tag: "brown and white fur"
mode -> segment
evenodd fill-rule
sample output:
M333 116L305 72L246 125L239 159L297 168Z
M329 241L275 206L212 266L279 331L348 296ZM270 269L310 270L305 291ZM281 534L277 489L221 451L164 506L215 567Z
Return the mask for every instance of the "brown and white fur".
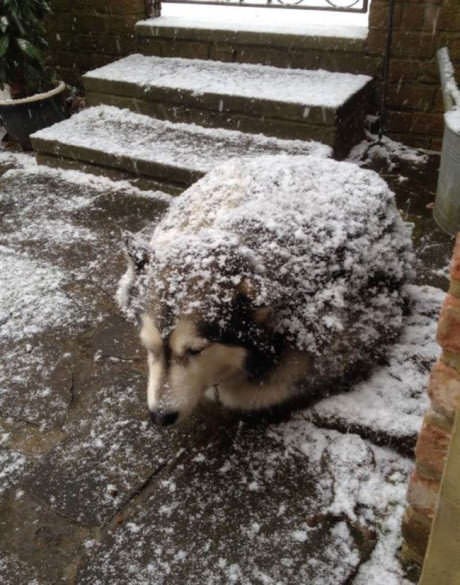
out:
M268 356L248 347L206 337L203 333L207 326L197 318L188 316L177 320L170 336L163 341L151 315L143 314L140 339L147 351L149 373L147 395L148 407L153 421L163 424L171 424L188 416L204 396L207 388L217 387L219 399L223 405L231 408L251 411L268 407L281 402L293 395L295 384L306 376L309 370L310 360L307 354L283 348ZM262 372L258 371L257 360L266 360Z

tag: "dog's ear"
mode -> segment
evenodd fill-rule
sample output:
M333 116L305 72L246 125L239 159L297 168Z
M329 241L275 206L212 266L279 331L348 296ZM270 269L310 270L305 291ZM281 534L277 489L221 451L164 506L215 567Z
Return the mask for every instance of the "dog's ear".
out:
M258 307L253 309L253 316L254 320L258 325L262 325L268 322L271 317L273 313L271 307Z
M257 294L255 285L253 281L249 277L245 276L241 281L237 287L237 293L243 295L251 301L255 300Z
M134 271L137 274L145 271L150 259L150 252L146 242L142 241L130 232L123 232L122 237L124 252L129 265Z
M248 300L250 307L252 304L251 311L255 323L262 325L268 321L272 315L272 308L265 306L254 306L253 304L257 297L257 289L255 283L251 278L246 276L241 281L237 288L237 293L244 296Z
M137 321L138 319L140 295L139 290L146 275L148 264L150 260L150 255L147 242L128 232L122 232L122 245L124 254L127 260L127 268L119 282L116 294L116 299L119 306L128 318Z

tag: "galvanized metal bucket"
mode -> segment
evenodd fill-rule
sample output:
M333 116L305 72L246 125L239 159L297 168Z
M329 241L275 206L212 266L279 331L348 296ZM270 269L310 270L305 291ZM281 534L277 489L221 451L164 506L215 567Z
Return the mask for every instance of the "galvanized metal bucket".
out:
M445 107L447 111L444 115L444 131L440 166L438 178L437 192L434 209L434 218L441 229L450 234L454 234L460 231L460 93L455 82L453 68L446 48L438 50L438 62L440 73Z

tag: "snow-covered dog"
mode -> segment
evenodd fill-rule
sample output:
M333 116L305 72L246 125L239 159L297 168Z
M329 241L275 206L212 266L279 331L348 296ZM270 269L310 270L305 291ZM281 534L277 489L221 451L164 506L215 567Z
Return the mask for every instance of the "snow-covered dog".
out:
M288 157L283 155L233 160L209 173L177 198L156 228L149 246L130 251L130 267L121 282L117 297L124 310L141 321L141 340L148 353L148 406L154 420L167 425L190 414L209 387L216 387L222 404L233 408L253 410L280 403L300 391L304 392L337 379L363 363L372 363L400 331L405 301L404 284L412 275L412 251L410 231L397 212L392 191L376 174L347 163L304 156Z

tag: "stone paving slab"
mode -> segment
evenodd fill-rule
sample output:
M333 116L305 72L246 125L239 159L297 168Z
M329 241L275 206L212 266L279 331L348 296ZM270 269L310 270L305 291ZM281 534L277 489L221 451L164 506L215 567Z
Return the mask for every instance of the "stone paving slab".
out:
M387 452L376 450L355 435L346 436L326 431L318 436L317 429L300 419L293 423L269 425L266 429L241 423L231 426L224 420L217 438L210 439L207 445L176 461L172 468L166 469L127 513L115 521L102 541L91 546L87 561L79 569L77 583L83 585L108 583L131 584L165 583L216 584L318 584L351 582L376 547L377 535L363 520L368 515L377 513L369 503L356 503L356 512L346 507L351 494L359 500L358 492L368 490L374 481L383 481L383 476L395 475L393 498L403 488L395 478L404 476L407 463ZM383 498L385 506L379 505L379 514L399 513L387 499L388 493ZM351 470L351 483L342 481Z
M14 555L9 555L0 557L0 582L10 585L40 585L40 583L37 579L36 576L29 566L22 562Z
M154 477L190 445L205 441L210 431L195 421L188 432L183 429L168 432L152 426L148 420L145 402L145 376L120 366L114 361L101 358L98 362L98 372L89 379L81 382L88 386L91 396L83 399L89 404L81 404L72 424L65 428L68 439L61 442L44 457L36 467L27 484L41 500L46 501L51 510L73 521L86 526L99 526L107 523L122 508ZM76 393L80 391L76 382Z

